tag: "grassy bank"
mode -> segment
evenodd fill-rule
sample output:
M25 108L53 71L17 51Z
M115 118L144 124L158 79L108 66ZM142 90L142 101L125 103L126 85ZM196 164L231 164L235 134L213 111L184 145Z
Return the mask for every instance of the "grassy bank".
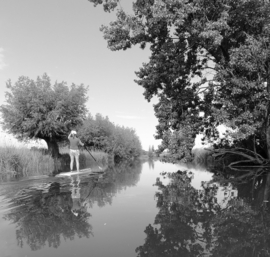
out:
M53 161L51 157L47 155L45 155L40 151L31 151L30 149L23 147L6 146L2 146L0 149L0 180L11 177L18 176L31 176L38 175L51 174L53 170L54 164L53 166Z
M53 173L54 167L53 159L49 155L45 154L45 150L33 149L29 149L25 147L5 146L0 146L0 181L14 177L21 176L26 177L30 176L43 175L49 175ZM92 156L86 151L81 151L80 156L80 169L90 167L94 169L98 167L98 166L107 167L108 163L108 157L106 153L100 152L91 152ZM59 149L62 156L58 164L58 168L62 171L70 171L70 164L69 149ZM76 164L74 162L74 169L76 168ZM94 157L96 161L92 158Z

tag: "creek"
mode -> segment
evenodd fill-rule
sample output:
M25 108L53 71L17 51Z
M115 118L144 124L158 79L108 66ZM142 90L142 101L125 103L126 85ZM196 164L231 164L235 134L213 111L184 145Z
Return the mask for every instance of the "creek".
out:
M269 256L270 246L270 218L267 203L263 207L259 201L265 182L252 182L253 188L247 183L236 186L203 169L190 166L175 165L157 161L124 165L106 170L103 174L66 177L53 177L29 178L18 181L2 182L0 186L0 257L34 257L61 256L126 257L221 256Z

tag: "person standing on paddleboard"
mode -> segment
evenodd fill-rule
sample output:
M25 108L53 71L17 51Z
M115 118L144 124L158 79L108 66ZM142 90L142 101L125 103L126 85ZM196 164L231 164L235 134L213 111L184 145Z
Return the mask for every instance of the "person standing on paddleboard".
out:
M81 141L77 136L77 134L75 130L72 130L68 137L70 144L70 168L71 172L73 169L74 159L75 157L76 162L77 172L79 172L79 154L80 154L78 146L80 146L78 145L84 146L84 145Z

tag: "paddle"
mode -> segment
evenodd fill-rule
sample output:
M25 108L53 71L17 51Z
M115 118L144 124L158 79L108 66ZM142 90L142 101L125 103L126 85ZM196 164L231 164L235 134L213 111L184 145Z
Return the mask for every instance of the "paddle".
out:
M85 145L84 147L91 156L95 161L96 162L97 162L95 158L94 157L87 148ZM103 169L99 166L97 167L101 170Z

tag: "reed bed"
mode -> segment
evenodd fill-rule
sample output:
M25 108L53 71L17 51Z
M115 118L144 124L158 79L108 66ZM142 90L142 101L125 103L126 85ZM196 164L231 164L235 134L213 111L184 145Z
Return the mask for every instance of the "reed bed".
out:
M6 177L24 176L26 177L36 175L48 175L52 173L54 166L53 159L49 156L44 154L40 151L33 151L25 147L5 146L0 146L0 176L2 180Z
M16 177L25 177L41 175L51 175L55 168L54 164L54 160L47 154L43 151L38 149L29 149L25 147L7 146L0 146L0 181ZM105 169L108 165L108 156L106 153L99 151L91 152L92 156L86 150L80 151L80 169L86 168L90 167L94 169L98 168L98 166L102 166ZM70 171L70 161L69 152L68 148L60 149L61 157L59 167L61 171ZM74 170L76 167L76 162L74 162ZM92 158L94 157L96 161Z

